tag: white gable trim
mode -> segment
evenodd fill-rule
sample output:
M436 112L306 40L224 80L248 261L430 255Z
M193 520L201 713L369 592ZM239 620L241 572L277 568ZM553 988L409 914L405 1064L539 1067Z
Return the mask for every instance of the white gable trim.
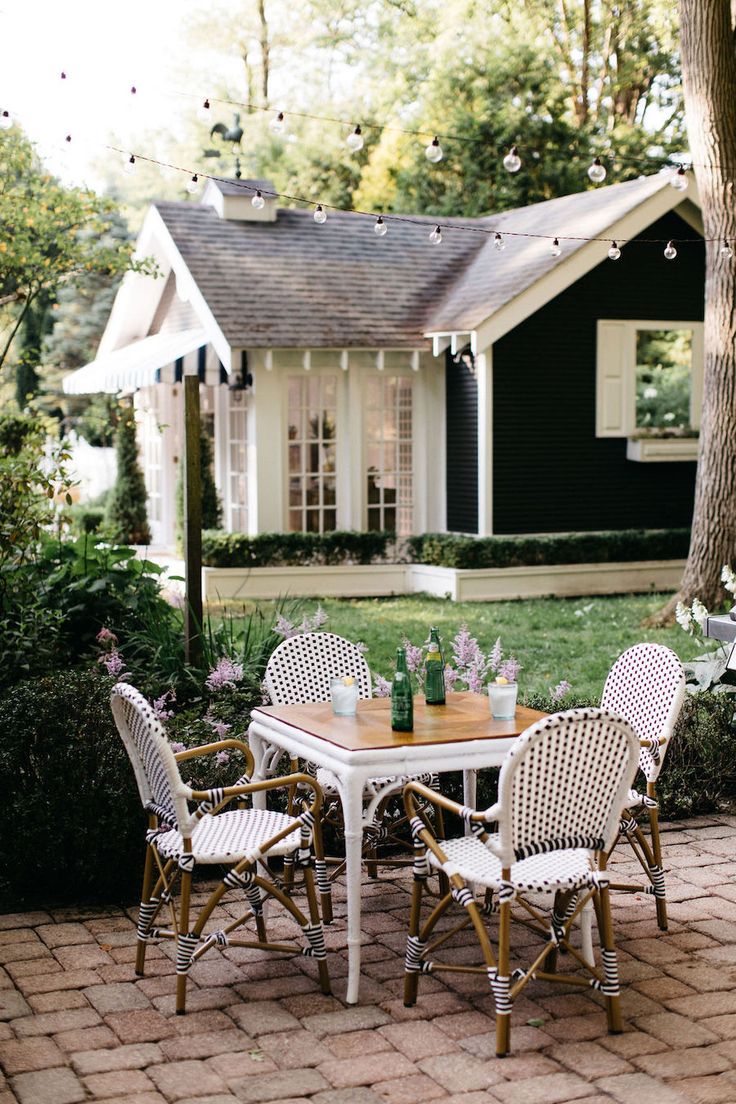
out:
M98 355L106 354L147 336L169 273L174 271L177 295L190 303L205 332L207 341L211 344L228 373L232 371L233 357L231 348L172 238L158 210L152 206L147 214L137 242L136 257L153 255L164 277L161 283L161 292L157 295L152 294L156 278L131 272L127 273L116 296L110 316L99 346Z
M590 241L571 253L537 281L479 324L472 334L471 343L475 348L485 349L584 276L607 257L609 241ZM673 210L700 235L704 232L694 180L690 179L690 188L693 194L683 201L682 194L663 181L663 186L626 215L606 229L602 230L600 236L619 241L627 241L637 236L658 219ZM450 344L453 334L449 331L429 331L425 336L432 339L435 356ZM467 330L457 330L457 334L467 335Z

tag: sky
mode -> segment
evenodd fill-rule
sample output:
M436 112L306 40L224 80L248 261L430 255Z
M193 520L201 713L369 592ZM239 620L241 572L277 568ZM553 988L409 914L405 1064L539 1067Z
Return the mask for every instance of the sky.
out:
M206 0L126 0L125 4L113 4L111 0L0 0L0 110L9 110L34 142L49 168L70 183L96 183L89 168L115 130L125 144L144 128L176 123L186 110L192 110L192 99L174 93L184 87L180 72L187 53L180 27L188 14L206 7ZM129 91L133 84L138 90L134 97Z

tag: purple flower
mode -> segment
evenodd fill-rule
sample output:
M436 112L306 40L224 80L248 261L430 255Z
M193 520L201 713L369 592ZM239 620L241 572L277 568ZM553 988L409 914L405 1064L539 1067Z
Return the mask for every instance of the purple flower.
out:
M445 689L447 693L451 693L455 691L455 685L459 678L459 672L448 664L444 668L444 675Z
M186 746L182 743L177 741L173 741L169 743L171 748L174 753L178 753L182 752L186 750Z
M269 691L263 681L260 686L261 698L261 705L267 705L271 703Z
M230 724L224 722L208 719L210 718L204 718L207 722L213 730L213 731L220 739L224 739L231 728Z
M96 637L96 642L102 646L110 644L113 648L118 643L118 639L114 633L105 627L101 628Z
M224 766L229 762L230 758L230 753L225 750L216 753L215 757L215 761L218 766ZM229 728L229 725L224 727Z
M328 616L319 604L312 618L312 625L313 629L318 629L328 621Z
M354 646L360 652L364 654L369 650L367 645L362 641L357 641Z
M170 718L174 715L174 711L166 708L168 703L173 703L176 699L176 694L175 689L171 688L158 698L153 701L152 707L156 716L160 721L164 721Z
M552 700L558 702L563 699L568 692L572 689L572 685L568 681L563 679L550 691Z
M215 668L210 673L205 684L210 691L216 692L224 688L235 689L235 684L243 679L243 666L234 662L228 657L222 657Z
M470 636L467 624L462 624L451 645L457 667L461 669L476 665L484 659L476 638Z
M284 615L279 614L273 629L275 633L282 636L287 640L297 634L300 630L296 628L294 624L283 616Z
M499 676L505 678L510 682L516 682L519 673L522 667L518 660L515 657L511 656L501 664L498 670Z
M422 648L413 645L405 636L402 641L402 646L404 647L406 655L407 667L410 673L416 673L422 670L423 662L423 652Z
M391 696L391 685L389 681L380 675L377 675L374 681L373 696L377 698L387 698Z
M123 670L124 663L121 655L116 649L110 652L101 657L101 661L105 667L108 674L116 678L119 678Z
M502 655L501 640L499 635L496 641L491 652L488 657L488 666L490 671L496 672L498 669L502 661Z
M466 679L467 685L470 692L478 694L483 693L484 679L477 666L467 668Z

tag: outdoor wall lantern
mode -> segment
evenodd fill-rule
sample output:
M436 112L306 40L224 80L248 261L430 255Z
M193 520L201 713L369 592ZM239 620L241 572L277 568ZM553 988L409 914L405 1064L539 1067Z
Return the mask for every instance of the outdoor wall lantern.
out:
M232 392L243 392L248 391L252 388L253 382L253 376L248 370L248 354L244 349L241 353L241 361L239 369L232 371L228 378L228 389Z

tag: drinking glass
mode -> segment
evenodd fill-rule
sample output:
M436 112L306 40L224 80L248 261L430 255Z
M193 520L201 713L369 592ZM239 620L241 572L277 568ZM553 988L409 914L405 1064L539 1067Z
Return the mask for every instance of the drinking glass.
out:
M330 691L333 713L337 716L355 716L358 697L358 682L350 676L339 678L331 678L330 683Z
M514 719L516 707L518 688L518 684L514 682L502 683L491 682L488 686L489 705L493 719L504 720Z

